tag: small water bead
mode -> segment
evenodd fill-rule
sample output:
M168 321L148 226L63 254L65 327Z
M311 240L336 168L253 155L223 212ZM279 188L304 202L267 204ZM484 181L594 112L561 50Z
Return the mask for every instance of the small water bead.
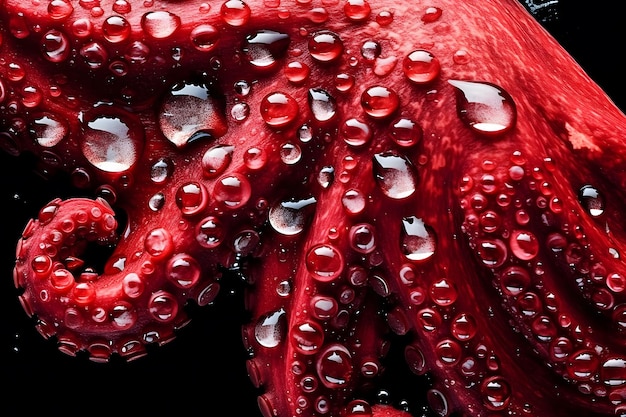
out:
M456 88L457 113L460 119L469 127L476 132L485 135L495 136L500 135L508 131L515 125L517 114L516 106L511 96L504 90L498 86L485 82L464 81L458 80L449 80L448 82Z
M65 120L61 119L55 115L50 113L44 113L39 115L36 119L31 122L30 131L35 140L40 146L47 147L53 147L65 139L70 131Z
M200 278L201 273L200 266L197 260L190 255L183 253L179 253L172 257L168 262L166 268L166 272L168 279L180 288L187 289L196 285Z
M290 331L290 342L296 351L304 355L313 355L319 352L323 344L325 336L324 335L324 330L321 325L314 321L308 320L295 324Z
M361 191L354 189L349 189L343 194L341 202L346 212L351 215L357 215L363 212L366 206L367 200L365 196Z
M402 227L400 243L402 252L406 258L412 261L422 262L431 258L436 253L437 240L434 230L423 222L423 220L414 216L410 216L402 218Z
M523 268L519 266L511 266L504 270L499 276L501 289L506 296L517 297L529 288L531 281L530 274Z
M307 251L305 259L306 268L313 278L319 281L324 282L332 281L338 277L342 273L345 266L342 254L333 246L328 244L319 244L312 247Z
M476 321L473 316L467 313L461 313L453 319L451 326L451 332L454 337L460 341L463 342L470 340L476 335L477 329L477 325Z
M249 95L251 91L251 85L248 81L244 80L238 80L233 84L234 92L238 95L242 97L245 97Z
M367 40L362 44L361 49L361 54L363 58L369 61L373 61L380 56L382 50L381 45L377 42L373 40Z
M317 202L313 196L305 199L284 201L278 202L271 207L268 214L269 223L275 231L284 235L290 236L298 234L302 232L308 222Z
M141 123L129 114L118 109L99 106L87 114L82 114L82 124L83 136L81 144L82 151L88 161L96 167L106 172L119 173L127 171L135 164L141 152L144 140L144 133Z
M229 0L222 4L220 11L220 15L223 21L227 24L231 26L238 27L247 24L250 18L251 14L251 10L249 6L244 2L240 0Z
M245 177L237 173L233 173L222 177L216 181L213 191L213 195L216 201L220 202L229 208L234 209L238 208L246 204L250 198L252 189L249 180Z
M209 197L206 188L198 182L189 182L182 185L177 189L175 197L176 203L183 215L188 216L194 215L202 211L207 206Z
M260 110L262 118L270 127L279 128L286 126L295 120L299 112L299 106L297 102L293 97L286 93L280 92L274 92L265 96L262 100L260 106Z
M406 156L398 154L394 151L388 151L375 154L373 158L373 172L376 182L383 194L390 198L398 200L407 198L416 192L417 184L417 173L414 167Z
M368 88L364 91L361 97L361 105L364 111L371 117L376 119L380 119L388 117L395 113L398 108L400 103L398 95L394 91L383 86L377 85Z
M338 389L345 388L352 378L353 370L352 357L348 349L340 344L336 343L330 345L317 357L316 368L318 376L321 382L326 388L333 389Z
M373 131L367 123L355 118L351 118L346 120L345 120L340 129L341 135L346 143L351 146L358 147L363 146L370 142L373 136Z
M411 119L402 117L393 121L391 124L389 133L393 141L398 145L404 147L411 147L420 142L423 136L423 131L420 125Z
M314 117L317 121L324 122L331 120L336 115L337 105L334 97L325 90L320 88L312 88L308 90L308 101L309 107Z
M159 114L159 127L166 138L175 145L180 148L197 139L203 137L202 132L206 132L213 137L219 137L226 133L228 127L224 111L224 107L221 99L216 96L208 85L200 83L176 83L170 90L163 100Z
M219 144L221 145L216 145L208 149L203 155L201 163L203 175L208 178L215 178L222 174L230 164L232 160L232 155L234 150L234 146Z
M48 5L47 9L49 17L55 20L62 20L66 19L74 12L74 8L72 4L69 0L52 0Z
M282 342L286 334L286 327L287 323L285 310L279 308L279 310L265 314L258 319L254 329L255 340L263 347L268 348L273 348L279 346Z
M441 363L446 366L452 366L457 364L461 360L462 349L458 342L452 339L444 339L436 345L435 350Z
M253 68L264 71L272 70L276 67L278 59L284 56L289 46L290 41L290 37L286 34L270 30L260 30L246 36L242 47L242 51L246 60Z
M196 227L196 240L202 247L210 249L214 248L220 245L222 242L226 233L221 221L216 217L212 216L208 216L198 223Z
M307 80L310 74L310 67L305 63L298 61L291 61L284 69L284 73L287 79L291 82L295 84L301 84Z
M421 17L421 20L425 23L431 23L437 21L441 16L443 12L441 8L437 7L433 7L431 6L426 9Z
M521 260L527 261L535 258L539 251L539 242L532 232L521 230L514 230L511 234L509 243L512 254Z
M243 155L243 159L244 163L248 169L255 171L262 169L266 165L268 158L266 152L261 148L256 147L252 147L247 149Z
M82 47L79 51L80 56L82 57L84 62L89 68L93 69L97 69L103 67L107 63L108 59L108 53L104 47L100 43L96 42L90 42Z
M317 61L322 62L332 62L340 57L344 50L343 42L339 36L335 33L327 30L323 30L315 33L308 41L308 47L310 55Z
M102 31L106 40L112 43L119 43L124 41L128 39L131 33L131 26L129 22L123 17L113 15L115 16L111 16L104 21L102 25Z
M164 39L174 34L181 25L181 20L179 16L167 11L151 11L143 15L141 19L141 27L144 33L156 39Z
M433 81L439 76L441 68L439 60L428 51L419 49L413 51L406 56L403 61L403 71L406 77L411 81L419 85L431 83Z
M300 161L302 156L302 152L300 146L297 144L288 142L281 145L279 152L280 156L282 162L288 165L293 165Z
M598 189L590 185L584 185L579 191L578 195L578 199L583 208L593 217L597 217L603 214L605 209L605 201L603 196Z
M340 73L335 76L335 87L338 91L343 92L347 92L351 90L354 85L355 81L355 77L352 75L344 73Z

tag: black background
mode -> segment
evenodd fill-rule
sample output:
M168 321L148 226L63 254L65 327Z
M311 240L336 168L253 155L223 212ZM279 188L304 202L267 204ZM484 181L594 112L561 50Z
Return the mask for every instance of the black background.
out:
M0 416L37 415L41 412L51 416L107 415L116 416L160 416L164 415L257 417L256 391L248 379L245 368L246 353L242 347L240 327L246 319L240 289L225 287L214 305L195 312L191 325L179 332L177 340L165 346L151 350L148 356L132 363L96 364L82 358L72 358L58 352L53 341L46 341L34 330L33 323L23 312L17 300L12 278L15 244L27 220L52 198L71 194L74 190L62 188L58 181L48 183L34 173L31 161L2 154L0 158L0 238L0 371ZM622 109L626 109L626 87L623 62L626 52L626 26L620 20L620 2L562 0L555 6L539 12L537 16L562 44Z

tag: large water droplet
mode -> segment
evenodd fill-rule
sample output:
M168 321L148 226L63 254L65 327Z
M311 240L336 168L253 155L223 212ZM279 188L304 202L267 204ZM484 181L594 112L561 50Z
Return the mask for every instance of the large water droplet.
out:
M318 323L310 320L306 320L293 326L290 333L292 346L300 353L306 355L311 355L316 354L323 345L324 337L324 330Z
M456 88L457 108L457 112L461 120L475 132L485 135L500 135L510 130L515 125L517 114L515 103L510 95L504 90L496 85L484 82L449 80L448 82Z
M530 260L536 257L539 251L539 242L532 232L520 230L516 230L511 233L509 244L510 243L511 252L518 258L525 261Z
M50 17L55 20L63 20L67 18L74 12L74 8L72 4L69 0L52 0L48 5L47 11Z
M251 195L251 186L249 180L240 174L234 173L235 174L226 175L220 178L215 184L213 192L213 195L216 201L222 202L227 207L234 209L239 208L247 203Z
M394 199L403 199L412 195L416 190L417 178L417 174L414 167L407 158L392 151L375 154L373 160L373 172L377 183L384 194L388 197Z
M204 176L211 178L217 177L224 172L231 162L232 158L232 154L234 150L234 146L220 144L212 147L207 150L202 157L201 164Z
M262 99L260 106L261 116L268 125L272 127L279 128L283 127L291 123L297 116L299 112L299 106L295 99L286 93L279 92L275 92L269 94Z
M414 261L424 261L431 258L435 254L437 242L434 230L423 222L423 220L414 216L410 216L402 219L402 228L400 245L403 253L407 259Z
M227 130L227 125L224 104L211 90L206 84L196 83L180 83L173 86L162 102L159 117L159 125L162 132L167 139L178 147L182 147L200 136L202 132L207 133L213 137L219 137L225 134Z
M360 22L368 19L370 15L371 11L371 7L367 0L347 0L344 5L344 12L347 18L352 21L356 22Z
M214 26L209 24L202 24L197 26L191 31L190 35L190 39L194 47L198 50L204 52L209 52L213 50L217 44L220 36L218 29Z
M372 130L368 124L355 118L345 120L341 127L341 133L344 140L348 145L356 147L367 145L373 136Z
M255 68L261 70L271 70L275 68L278 59L283 57L289 47L290 37L286 34L270 30L259 30L247 36L242 49L247 61Z
M255 326L254 333L256 341L262 346L268 348L276 347L283 341L286 331L286 323L285 310L279 309L278 311L272 312L260 317Z
M220 11L220 14L224 22L229 25L237 27L245 25L249 21L251 14L251 10L249 6L244 2L240 0L229 0L222 4Z
M128 171L135 163L141 153L144 140L144 133L140 122L131 115L118 109L100 106L84 116L82 122L83 134L83 140L80 147L88 161L103 171L116 173Z
M122 17L113 15L115 16L111 16L104 21L102 25L102 31L104 35L105 39L112 43L117 43L122 42L128 39L131 33L131 26L129 22Z
M597 217L603 214L605 209L605 203L604 198L597 188L590 185L585 185L579 190L578 197L580 203L587 212L593 217Z
M316 202L315 198L311 197L306 199L285 201L278 202L270 208L268 216L270 224L276 231L284 235L295 235L303 231L310 216Z
M377 85L370 87L364 91L361 97L361 103L362 107L367 114L373 118L380 119L391 116L398 108L400 103L398 95L392 90L386 87Z
M41 43L42 51L45 58L50 62L57 63L64 61L69 55L71 51L70 43L66 35L62 32L56 29L52 29L43 35Z
M440 65L439 60L426 50L415 50L405 57L403 61L403 70L406 77L413 82L417 84L426 84L430 83L438 77L440 72Z

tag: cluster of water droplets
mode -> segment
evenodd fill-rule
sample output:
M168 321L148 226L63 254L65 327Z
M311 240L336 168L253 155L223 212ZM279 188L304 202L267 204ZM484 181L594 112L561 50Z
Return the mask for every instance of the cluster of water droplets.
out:
M553 173L555 165L551 158L546 158L541 165L531 165L526 155L516 150L504 167L486 159L481 168L465 176L460 187L465 218L463 227L480 262L489 270L493 271L494 284L503 298L504 304L513 315L519 329L531 342L540 344L549 353L545 359L567 380L576 384L582 393L609 399L619 414L624 408L622 392L626 381L626 356L594 340L593 329L590 324L580 323L565 309L559 295L563 285L577 286L586 301L597 310L613 318L613 331L619 334L624 328L625 307L622 301L625 281L620 271L611 271L611 256L593 256L580 219L572 215L571 202L563 200L554 182ZM592 218L601 217L605 210L605 200L602 192L593 185L586 185L575 191L584 213ZM565 276L553 281L548 275L560 272L549 269L547 263L556 259L572 272L569 282L563 282ZM549 253L553 258L547 259Z

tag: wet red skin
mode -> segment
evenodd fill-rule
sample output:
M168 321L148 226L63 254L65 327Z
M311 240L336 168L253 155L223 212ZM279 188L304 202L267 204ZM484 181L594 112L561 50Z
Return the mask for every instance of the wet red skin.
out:
M326 22L313 24L304 13L317 5L297 6L288 17L251 3L252 19L241 29L228 28L219 18L215 4L206 20L222 28L218 54L222 65L215 73L225 94L228 112L238 98L250 104L251 114L243 123L229 122L228 132L215 141L197 142L176 150L155 128L155 109L164 88L198 68L206 69L206 55L189 49L177 68L170 63L137 67L105 94L98 88L90 88L87 79L102 76L86 72L61 87L63 94L76 96L75 111L62 100L44 93L44 102L32 109L19 107L16 118L5 112L5 125L28 123L41 108L68 116L71 135L53 148L65 170L86 169L91 179L88 188L110 183L117 197L110 204L128 214L128 232L116 241L116 254L128 254L124 271L99 275L95 300L82 303L57 295L45 302L38 298L41 290L50 288L45 278L33 281L31 266L39 242L55 222L94 206L107 213L107 203L73 199L58 203L58 212L50 222L39 220L28 226L18 250L15 278L28 312L37 315L41 334L58 337L62 350L71 355L85 348L94 361L105 361L114 353L133 359L143 355L143 341L167 342L188 319L182 310L163 323L146 308L156 291L168 291L181 305L221 278L218 266L231 266L233 259L228 243L241 229L258 229L262 241L243 273L250 285L247 307L253 314L252 324L244 329L244 343L254 354L248 365L253 381L264 390L259 402L263 415L296 415L300 396L310 401L303 413L312 413L313 403L321 394L330 400L331 415L338 415L372 381L358 372L362 361L381 361L387 328L377 312L382 299L391 312L391 328L413 340L409 345L423 353L427 371L432 372L431 408L438 409L437 395L445 396L448 412L485 416L509 411L522 415L567 415L584 408L586 415L611 415L619 402L622 383L615 379L608 383L602 365L624 357L619 323L613 311L623 302L621 292L605 288L606 273L621 272L622 266L608 255L610 248L622 253L620 212L624 117L605 95L515 2L482 2L478 11L474 6L440 3L444 15L428 25L414 18L414 13L395 3L393 24L380 29L373 18L384 7L374 6L365 24L347 21L340 6L327 7L331 17ZM298 354L291 343L292 327L310 314L310 300L316 293L337 296L339 288L349 288L348 267L374 263L367 284L354 287L356 301L343 306L349 314L345 328L324 320L324 346L340 342L351 353L353 370L347 390L328 389L320 385L313 394L302 394L300 380L287 358L303 361L306 374L316 375L315 356ZM138 95L124 104L140 119L145 131L144 151L127 179L101 172L81 159L78 112L106 98L121 106L119 88L137 86ZM457 118L455 92L448 79L488 81L504 88L514 99L517 110L516 125L498 138L475 134ZM290 52L314 70L305 85L290 85L279 68L293 56L280 61L274 74L253 72L232 53L254 29L274 29L291 35ZM341 35L346 49L356 56L363 40L374 37L381 42L383 57L394 55L400 60L390 74L377 78L367 61L351 68L347 53L333 65L321 65L310 58L301 28L333 30ZM235 210L222 207L213 197L214 179L203 177L199 159L215 143L236 144L228 171L246 174L253 188L247 205ZM337 99L339 116L320 128L332 137L302 144L303 160L289 168L280 160L276 145L295 138L295 129L312 118L306 103L307 88L322 86ZM395 148L416 164L419 177L416 193L400 202L386 198L372 179L372 155ZM420 279L409 287L396 277L407 262L398 245L402 217L417 216L437 232L437 249L432 259L412 265ZM268 204L293 197L299 187L317 199L315 213L305 231L294 237L281 236L265 223L267 209L254 207L262 197ZM4 83L7 97L19 97L27 84L49 92L46 75L67 72L67 64L48 64L36 50L37 35L19 41L4 33L1 47L18 62L34 62L23 81ZM492 271L485 267L479 249L482 240L500 238L518 228L533 233L541 247L529 264L510 255ZM304 266L304 253L316 243L333 243L347 263L343 275L331 284L317 282ZM262 96L276 90L290 93L300 105L299 119L281 131L262 125L258 111ZM443 63L440 77L428 86L413 86L401 72L401 59L418 46L429 49ZM381 121L367 119L360 106L361 91L370 84L381 84L399 93L401 106L394 115ZM535 294L545 301L526 319L520 311L520 301L501 290L502 272L513 265L530 273L524 294ZM254 325L259 317L282 308L286 311L286 335L277 348L263 348L254 340ZM197 284L182 289L164 276L169 256L186 253L198 261L203 273ZM177 188L193 178L206 185L210 201L202 213L184 216L174 202ZM375 137L366 148L352 148L335 135L335 125L350 116L369 120ZM212 251L200 247L193 239L195 224L207 214L216 212L228 231L224 243ZM398 115L418 120L425 133L419 146L401 149L388 138L389 122ZM156 57L187 39L197 8L189 4L173 10L184 22L176 36L163 40L144 39ZM350 248L346 230L359 222L369 222L376 227L377 251L365 258ZM262 171L250 173L242 162L241 135L249 135L254 127L259 132L250 143L267 148L268 162ZM600 219L589 216L576 200L579 187L592 183L607 198L607 207ZM418 285L427 291L444 278L455 286L458 297L447 307L433 296L418 305L409 298ZM476 358L476 375L464 374L459 364L445 365L439 358L442 340L461 347L459 359ZM154 257L144 249L145 236L158 226L172 235L171 253ZM349 187L361 190L370 199L363 213L351 217L338 202ZM552 232L560 232L567 245L580 244L580 259L574 264L544 243ZM463 342L451 333L451 320L462 312L476 320L476 335ZM150 167L160 156L172 159L175 170L164 184L149 182ZM146 277L144 291L130 300L122 294L121 280L131 271ZM113 306L121 301L129 303L137 319L124 330L114 327ZM493 382L504 381L511 389L503 407L495 406L485 394ZM335 92L333 76L342 70L354 74L358 82L349 93ZM105 309L105 320L82 319L84 326L66 329L68 306L88 317ZM501 218L500 228L487 234L473 221L491 209ZM551 357L551 345L559 336L574 340L571 353L564 360ZM230 89L235 80L259 77L249 97L239 98ZM49 29L45 6L23 9L28 21L40 22L42 34ZM335 166L336 180L327 190L319 186L314 175L325 165ZM571 374L576 353L586 353L592 364L589 376ZM24 132L11 135L18 150L43 154ZM442 316L441 322L430 332L419 319L426 308ZM147 208L149 197L163 191L167 205L155 213ZM530 213L529 223L521 226L515 219L515 200ZM461 47L470 51L470 62L456 65L451 56ZM554 329L540 341L532 324L553 323ZM277 282L289 278L292 292L286 297L277 296ZM537 205L540 197L562 201L561 211ZM347 154L353 155L360 164L341 176ZM525 169L523 179L511 178L510 167L517 163ZM607 272L594 276L588 273L593 262L601 262ZM476 192L485 196L486 210L471 204ZM148 279L140 267L149 259L156 270ZM100 236L115 240L107 214L104 229ZM395 34L414 33L416 41L408 45ZM553 388L565 402L557 403L546 391ZM158 76L168 81L163 88L149 82ZM137 350L125 351L125 342L137 340ZM496 203L504 189L512 203ZM143 11L134 10L127 18L136 23ZM470 176L475 184L470 190L460 189ZM377 405L374 415L385 415L390 410ZM339 231L337 239L328 235L331 226ZM12 2L5 3L8 13L16 12ZM549 72L544 68L564 68L563 72ZM483 187L482 176L493 174ZM0 75L8 79L6 64ZM76 7L73 17L85 12ZM474 28L489 27L488 33Z

